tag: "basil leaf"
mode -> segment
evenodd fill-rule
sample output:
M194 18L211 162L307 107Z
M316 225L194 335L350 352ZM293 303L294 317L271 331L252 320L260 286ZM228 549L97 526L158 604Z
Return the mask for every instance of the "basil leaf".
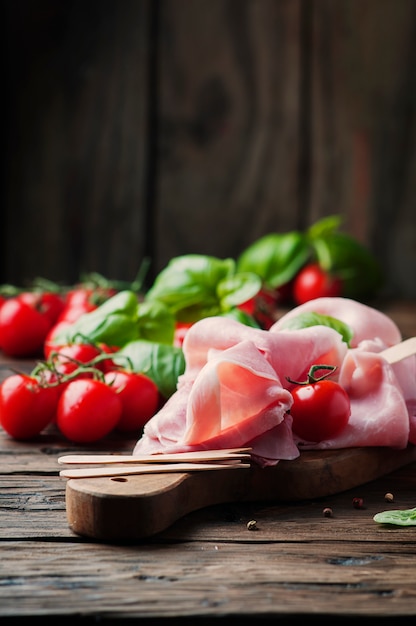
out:
M312 226L309 230L310 243L319 264L324 270L340 278L343 284L343 296L358 299L368 298L375 294L382 285L382 273L380 265L370 251L357 240L345 233L321 229L314 230Z
M385 524L392 524L402 526L416 526L416 508L405 510L393 510L381 512L376 514L373 518L374 522Z
M322 218L313 224L308 228L307 233L308 238L312 240L328 236L339 230L342 222L342 218L338 215L325 216L327 217Z
M161 300L170 310L177 320L184 321L196 321L204 316L217 314L221 311L217 293L217 286L221 281L230 277L235 273L235 262L232 258L223 260L203 255L185 255L171 259L166 268L159 273L145 297L147 301Z
M113 357L114 363L124 366L127 358L133 369L139 373L143 373L153 380L157 386L160 392L165 399L169 398L176 390L178 378L185 371L185 361L182 349L177 347L159 343L139 339L128 343Z
M250 315L244 311L237 307L235 307L221 314L221 317L225 317L233 319L247 326L255 328L260 329L261 327L255 319L255 318Z
M350 326L339 320L330 316L326 316L315 312L305 311L296 316L289 319L281 325L280 329L289 330L295 330L320 325L326 326L332 328L341 334L344 342L350 347L351 340L353 336L353 332Z
M251 272L240 272L229 278L222 280L217 287L217 293L222 311L226 311L253 298L260 290L262 285L262 281L258 275Z
M56 342L71 343L78 341L82 338L86 339L92 343L103 343L110 346L120 347L139 336L137 322L138 300L137 295L129 290L117 294L105 302L92 312L86 313L68 327L57 334Z
M168 307L158 300L153 302L143 302L138 305L138 316L137 320L138 328L138 336L149 341L154 341L167 344L172 345L174 337L175 325L175 319Z
M285 233L271 233L260 238L243 251L237 260L237 271L242 272L255 272L267 287L275 289L289 282L306 262L310 255L309 243L306 235L296 231Z

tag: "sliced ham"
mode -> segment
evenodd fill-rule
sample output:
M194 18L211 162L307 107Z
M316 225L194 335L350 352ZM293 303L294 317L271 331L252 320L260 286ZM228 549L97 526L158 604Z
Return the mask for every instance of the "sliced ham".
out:
M134 454L187 451L201 449L250 446L260 465L274 464L281 459L292 459L299 455L291 430L291 419L288 414L292 401L286 376L294 380L304 380L311 365L318 363L340 366L348 348L334 329L321 326L272 334L267 331L252 329L232 320L221 318L206 318L194 325L184 345L186 368L178 383L178 389L160 411L147 423L142 437L135 446Z
M382 312L357 301L351 299L340 297L324 297L309 301L291 310L278 320L270 329L271 332L279 331L283 328L285 323L289 320L303 312L315 312L322 315L330 316L339 320L350 326L353 331L353 337L351 343L352 348L357 347L361 341L371 339L380 339L387 347L400 342L402 338L399 329L392 319Z
M344 298L320 298L294 309L283 317L268 331L251 328L231 319L219 317L206 318L194 324L187 333L183 346L186 366L184 374L179 378L176 392L153 418L146 424L143 435L134 448L133 454L150 454L250 446L255 460L262 466L276 464L280 459L295 459L301 449L313 449L373 446L405 447L409 441L416 444L416 356L391 366L379 353L384 349L401 341L400 331L391 319L382 313L363 304ZM334 439L319 443L300 441L293 435L290 411L292 382L305 380L310 367L317 364L334 365L337 369L337 379L349 394L351 402L351 417L344 431ZM298 330L283 329L285 321L307 310L339 319L350 326L353 332L352 348L348 348L339 333L327 326L314 326Z

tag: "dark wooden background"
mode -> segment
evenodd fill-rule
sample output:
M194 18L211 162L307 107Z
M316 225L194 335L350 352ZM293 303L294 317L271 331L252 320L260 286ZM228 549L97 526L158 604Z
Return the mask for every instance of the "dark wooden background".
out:
M416 291L416 0L2 0L4 83L4 181L0 281L20 284L39 276L70 284L83 272L96 271L115 279L132 281L144 256L153 259L149 281L172 257L190 252L234 257L262 234L304 228L322 216L337 213L344 217L345 230L367 245L378 257L386 273L386 296L415 299Z

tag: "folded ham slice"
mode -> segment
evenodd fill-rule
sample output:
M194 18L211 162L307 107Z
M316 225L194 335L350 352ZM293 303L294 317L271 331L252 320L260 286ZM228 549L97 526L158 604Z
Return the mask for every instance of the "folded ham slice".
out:
M156 454L250 446L254 458L260 466L275 465L280 459L295 459L302 449L338 448L364 446L385 446L403 448L410 442L416 444L416 356L391 366L379 353L384 349L401 341L400 331L393 321L381 312L358 302L344 298L320 298L290 311L267 331L251 328L231 319L220 317L205 318L192 326L186 335L183 347L186 365L184 374L179 378L177 390L162 408L146 425L142 436L136 444L133 454ZM292 382L305 380L310 367L317 364L333 365L337 367L338 382L347 390L351 401L351 417L345 429L334 439L318 443L301 441L293 435L290 411ZM284 321L307 310L339 319L350 326L353 332L352 346L348 347L338 332L324 325L294 330L284 329Z
M274 464L279 460L297 458L299 452L292 435L289 411L293 400L289 390L292 385L285 380L287 375L293 380L303 380L312 364L328 364L340 367L348 348L335 330L322 326L276 333L251 328L230 319L211 317L194 324L187 336L183 346L186 363L185 373L179 378L177 390L160 411L146 424L142 438L137 442L133 454L167 453L215 448L250 446L254 457L261 465Z

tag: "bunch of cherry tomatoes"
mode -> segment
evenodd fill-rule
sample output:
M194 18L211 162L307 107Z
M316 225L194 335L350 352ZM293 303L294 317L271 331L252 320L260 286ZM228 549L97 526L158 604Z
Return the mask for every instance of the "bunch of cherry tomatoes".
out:
M66 438L76 443L94 442L104 437L114 430L126 433L138 433L158 409L162 401L156 384L146 375L133 371L128 362L116 365L112 357L115 351L111 346L97 345L82 341L66 345L55 345L53 338L59 326L70 324L84 313L90 312L115 293L113 289L94 289L80 288L69 291L66 295L45 291L28 291L0 300L0 348L4 354L13 358L42 358L30 373L16 373L6 378L0 386L0 424L9 435L18 440L27 440L35 437L53 423Z

